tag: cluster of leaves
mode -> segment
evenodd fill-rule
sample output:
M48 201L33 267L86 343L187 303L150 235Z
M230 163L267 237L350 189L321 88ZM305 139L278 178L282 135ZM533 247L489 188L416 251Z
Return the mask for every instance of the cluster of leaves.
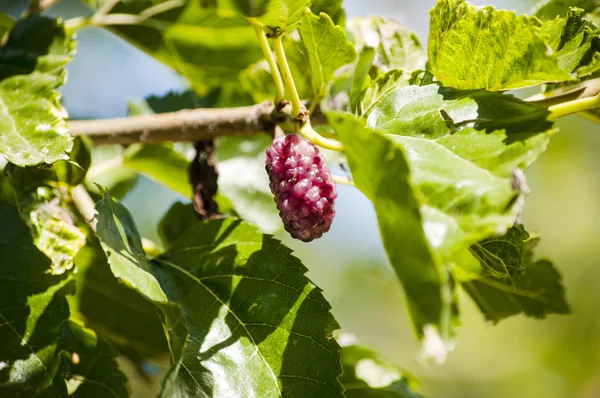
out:
M65 81L65 66L74 54L73 31L57 20L28 14L15 21L0 13L6 39L0 48L0 151L8 162L0 179L0 346L0 396L128 396L129 386L115 359L118 352L142 366L148 358L171 358L160 394L165 397L224 396L288 396L349 397L416 397L414 380L362 347L338 345L333 332L339 327L319 289L305 275L306 269L287 247L268 234L281 229L263 165L268 134L218 139L219 203L222 213L237 216L198 222L190 204L175 203L158 226L164 252L148 254L130 212L113 198L124 196L142 173L189 198L192 193L187 174L191 144L111 146L92 148L87 139L70 137L57 90ZM283 36L283 46L299 96L326 114L327 123L318 130L342 142L344 151L335 158L349 164L355 186L373 202L387 256L403 286L416 333L423 342L425 354L442 361L457 335L459 286L467 292L488 320L497 321L519 313L535 317L569 312L560 274L548 260L534 260L532 249L537 240L518 221L528 191L523 171L544 152L554 132L550 111L502 91L544 84L547 94L595 79L599 72L595 1L582 1L579 8L569 8L564 1L545 1L532 18L489 7L477 8L462 0L439 0L431 12L431 30L426 50L415 35L394 21L377 17L346 20L341 1L318 0L102 1L90 2L96 14L75 27L93 24L110 25L111 14L131 23L109 26L112 31L187 77L193 92L148 99L131 105L131 114L168 112L188 108L245 105L272 99L276 86L253 30L258 27L274 37ZM98 201L96 219L91 224L79 197L88 190Z

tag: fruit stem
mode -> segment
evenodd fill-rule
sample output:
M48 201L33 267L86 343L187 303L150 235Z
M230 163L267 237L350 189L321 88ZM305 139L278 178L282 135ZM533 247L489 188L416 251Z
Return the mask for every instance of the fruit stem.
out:
M285 54L282 42L282 34L274 39L274 48L278 65L281 70L286 88L290 97L291 104L292 106L291 113L294 118L298 117L302 108L300 100Z
M554 105L549 107L550 115L548 116L548 120L551 120L568 115L584 111L594 109L600 107L600 93L592 97L578 99Z
M315 144L326 149L337 151L343 151L342 143L336 140L323 137L316 131L311 126L310 122L306 122L301 128L299 132L303 137Z
M278 104L284 99L285 94L284 89L284 85L281 76L277 67L271 50L266 36L264 30L259 26L253 25L262 51L268 63L276 88L275 99L275 103Z

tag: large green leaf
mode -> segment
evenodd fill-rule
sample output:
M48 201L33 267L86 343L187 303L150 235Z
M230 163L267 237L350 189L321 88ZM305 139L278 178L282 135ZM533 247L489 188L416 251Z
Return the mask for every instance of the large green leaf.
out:
M354 61L356 54L354 47L348 40L343 29L335 25L328 15L323 13L318 16L311 14L307 16L298 30L302 41L305 47L309 67L310 67L313 92L315 97L322 98L326 93L326 87L329 81L331 81L336 71L341 67Z
M85 247L80 250L74 261L78 271L74 276L77 287L75 295L69 297L69 303L71 310L71 317L80 321L97 332L102 337L113 344L118 351L123 353L135 361L141 358L154 357L160 357L168 355L167 343L159 317L155 307L137 292L119 281L112 273L105 254L96 238L89 238Z
M259 226L263 232L270 233L280 230L283 226L273 199L273 195L270 190L268 177L265 171L265 149L273 143L271 137L266 134L258 134L253 136L235 137L222 137L218 140L216 156L219 173L219 193L228 198L235 212L244 219Z
M62 352L65 347L63 338L63 324L69 317L69 309L65 296L74 292L74 286L68 274L56 275L49 274L50 260L36 248L32 241L29 230L20 218L16 208L0 201L0 219L2 223L0 230L0 342L0 397L29 398L43 394L48 397L67 397L66 386L62 377Z
M108 192L103 192L103 199L96 204L97 216L97 234L114 276L143 296L158 308L162 314L161 320L168 334L170 350L173 356L179 356L183 347L186 330L185 325L180 322L181 313L178 307L169 301L156 278L151 272L149 263L142 246L141 239L131 215L127 209L113 199Z
M338 327L320 290L304 276L306 269L288 248L270 236L259 233L255 227L232 218L194 224L173 244L168 252L152 260L152 269L170 299L182 307L189 333L182 356L177 359L163 386L162 397L241 396L278 397L283 396L342 397L342 388L336 378L341 373L339 347L331 334Z
M501 237L491 238L473 245L470 249L470 253L462 252L456 259L457 267L453 269L453 273L483 313L486 319L496 321L521 313L531 317L542 318L551 313L564 314L569 312L569 306L566 299L561 275L548 260L533 260L533 249L538 239L527 232L522 225L516 225Z
M111 30L147 53L168 65L185 77L189 79L195 90L202 94L207 94L212 88L234 83L238 85L238 74L249 65L261 59L262 55L253 27L241 16L226 18L219 17L217 8L204 8L201 1L183 1L179 3L170 2L170 7L164 7L168 0L149 1L145 0L129 0L125 2L120 2L113 8L112 13L121 13L137 15L141 13L152 14L143 24L134 25L112 26Z
M357 345L350 345L342 347L342 355L343 373L340 380L345 389L345 396L348 398L422 398L422 396L413 391L417 381L398 367L384 361L373 351Z
M73 55L74 45L70 32L67 32L62 24L52 19L36 16L30 16L24 19L20 19L9 33L7 42L0 47L0 151L9 161L22 166L49 163L68 158L66 153L70 151L72 142L64 120L67 116L66 112L59 103L60 96L57 90L66 80L65 66Z
M377 215L381 235L388 257L404 288L409 308L417 334L422 338L425 334L425 330L433 326L447 343L451 337L453 320L450 283L445 269L433 249L438 246L439 242L429 242L424 227L419 200L411 185L410 167L404 149L379 132L365 127L363 122L351 114L329 114L329 121L344 144L345 152L355 184L374 204Z
M170 248L191 225L199 221L197 217L192 203L185 204L181 202L175 202L162 218L158 226L158 234L162 241L163 245L166 249Z
M559 66L564 70L571 72L575 70L584 60L591 60L592 54L596 51L591 42L600 34L597 28L591 21L584 19L585 10L581 9L570 8L565 18L557 18L544 24L542 28L545 33L549 38L548 42L556 54Z
M545 83L572 80L567 70L560 69L556 55L550 52L542 34L539 20L525 16L517 16L513 11L497 10L490 6L481 8L473 6L463 0L439 0L437 4L431 11L431 19L428 50L430 68L435 76L443 85L460 89L485 89L494 90L511 89Z
M552 126L546 120L547 110L526 103L511 96L486 92L462 93L432 85L419 87L411 86L391 92L376 105L368 117L368 125L394 135L388 138L404 149L411 169L411 180L422 204L421 213L425 219L424 227L431 244L445 258L450 258L453 252L465 242L469 244L493 235L501 234L513 224L522 206L524 193L518 186L520 171L530 165L546 149L551 131L545 130ZM476 127L464 127L466 121Z
M76 341L73 356L74 360L70 369L69 390L69 396L73 398L103 398L107 397L122 398L129 397L129 388L127 378L119 368L116 358L116 354L108 344L96 335L93 330L85 328L74 322L69 322L69 329Z

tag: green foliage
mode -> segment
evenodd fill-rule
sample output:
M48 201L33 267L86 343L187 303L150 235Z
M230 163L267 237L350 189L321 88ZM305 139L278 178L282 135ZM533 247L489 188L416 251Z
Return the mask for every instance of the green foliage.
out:
M537 19L517 15L512 11L497 10L492 7L477 8L462 0L440 0L431 11L431 21L428 50L431 71L443 85L464 90L485 88L491 90L511 89L551 82L570 80L569 71L560 68L556 55L548 52L547 45L543 38L540 24Z
M515 225L502 236L484 240L471 246L470 255L462 252L457 258L458 267L453 272L480 309L487 320L496 321L521 313L531 317L542 318L551 313L565 314L569 312L569 306L566 299L561 275L548 260L533 260L533 250L539 239L529 234L522 225Z
M21 166L49 163L68 158L66 154L71 150L72 141L67 131L65 120L67 115L59 102L60 97L57 90L64 82L66 78L65 66L73 55L74 45L71 35L62 24L45 17L31 16L25 19L18 20L8 35L8 40L0 48L0 152L10 161Z
M27 13L16 21L0 12L0 126L0 169L0 391L1 397L128 397L130 390L126 375L119 369L118 355L127 357L145 378L148 361L171 361L158 393L162 397L274 396L419 398L414 378L368 349L352 345L340 348L333 335L338 326L320 289L305 276L307 269L284 244L270 235L282 227L265 172L265 152L275 134L297 132L325 149L338 150L328 163L348 162L348 180L373 203L386 256L402 285L415 331L423 346L423 356L442 362L456 341L459 318L458 290L464 289L486 320L496 322L517 314L538 318L570 312L561 274L549 260L534 258L533 250L539 239L519 223L528 187L523 173L548 147L556 117L600 106L595 87L600 67L597 0L546 0L538 4L532 17L490 7L476 7L463 0L439 0L432 10L427 55L417 36L393 20L380 17L346 19L341 0L157 0L89 1L94 16L61 21ZM157 226L162 245L141 238L131 213L117 200L132 190L140 173L190 199L194 193L189 176L193 143L102 145L69 134L58 90L66 79L65 67L74 53L73 31L90 24L105 27L188 79L191 90L130 103L131 126L155 114L197 108L234 107L273 100L281 82L271 76L269 43L261 47L255 33L281 39L285 56L275 52L288 99L301 113L292 115L286 102L276 103L272 115L249 115L246 128L216 139L217 200L221 214L201 222L191 203L175 202ZM543 84L544 102L533 102L501 91ZM86 190L99 199L93 220L93 203ZM316 107L322 100L326 121ZM195 127L213 131L213 123Z
M345 33L340 27L335 25L331 19L326 13L319 16L313 14L309 14L298 29L300 36L305 47L309 66L311 71L311 79L313 92L315 97L322 98L325 94L325 90L328 82L332 80L335 71L344 65L353 61L356 56L356 52L352 44L348 42Z
M71 153L71 161L62 160L55 163L50 168L39 168L35 166L21 167L9 164L6 169L10 182L15 193L20 212L29 226L36 245L43 252L52 260L50 272L60 274L73 267L74 258L78 252L85 244L86 237L75 215L76 211L71 207L69 192L69 187L81 183L87 171L81 167L89 167L90 161L89 142L78 137Z
M119 369L116 359L116 354L106 342L99 338L93 330L87 329L74 322L70 322L68 327L76 340L72 358L73 365L70 370L69 389L69 396L75 398L98 398L110 396L117 398L124 398L129 397L129 391L127 378Z
M30 397L37 396L66 397L67 391L65 383L61 376L65 369L64 359L61 354L67 347L62 323L69 318L69 309L65 296L74 292L74 284L68 273L53 275L47 272L50 266L50 260L34 246L28 229L15 208L0 201L0 217L4 226L0 230L0 342L0 355L2 366L0 370L0 395L14 397Z

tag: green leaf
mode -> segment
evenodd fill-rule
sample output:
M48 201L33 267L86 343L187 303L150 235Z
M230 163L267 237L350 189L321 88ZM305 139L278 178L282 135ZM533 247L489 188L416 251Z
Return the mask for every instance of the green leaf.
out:
M360 52L352 77L351 86L349 94L349 99L353 112L357 109L359 102L362 98L363 90L367 88L372 83L369 74L376 52L374 48L366 47Z
M122 398L129 397L129 388L127 378L119 368L116 359L116 354L109 345L96 335L94 331L85 328L74 322L69 322L69 329L76 339L73 356L76 358L70 370L69 389L69 397L76 398L100 398L109 397Z
M547 19L553 19L558 16L565 16L567 13L570 7L575 7L583 9L587 12L590 12L600 6L600 0L539 0L535 6L533 12L534 15L540 18Z
M150 265L143 250L141 239L131 215L127 209L113 199L108 192L103 192L103 199L96 204L97 215L97 234L101 245L107 257L111 270L115 277L136 291L162 311L162 316L161 320L169 335L169 345L173 356L179 356L183 347L186 332L185 326L178 320L181 316L179 308L170 302L150 269Z
M392 134L389 139L404 149L411 171L411 182L422 204L421 213L425 220L424 227L430 243L445 259L451 259L453 250L490 236L502 234L513 224L522 207L526 187L521 171L533 163L546 148L552 130L545 130L551 126L546 120L547 110L526 103L511 96L481 91L468 94L431 85L420 87L410 86L390 93L374 108L368 118L368 125Z
M62 159L68 159L67 153L71 150L72 140L64 120L67 116L66 112L59 103L60 96L57 90L66 80L65 66L72 57L74 50L74 42L62 24L52 19L36 16L30 16L25 19L19 19L9 34L7 42L0 47L0 152L11 162L21 166L55 162Z
M102 337L111 343L120 352L127 356L133 361L138 361L142 358L167 356L168 348L163 329L155 307L134 290L119 281L113 274L98 240L94 238L89 238L86 244L80 251L75 259L77 272L74 276L77 287L75 295L69 297L69 303L71 310L71 317L83 323L94 330Z
M439 0L437 4L431 11L431 19L428 51L431 70L437 79L445 86L466 90L477 89L499 90L512 89L550 82L568 81L572 79L568 70L560 69L556 55L550 52L542 34L539 20L525 16L517 16L513 11L497 10L490 6L481 8L473 6L463 0Z
M382 99L392 92L400 88L408 85L408 77L400 70L396 69L392 69L377 77L363 92L360 107L356 111L357 114L362 115L368 115L374 107L380 103Z
M158 228L158 234L165 248L169 248L176 242L189 226L193 225L199 221L194 210L193 204L189 203L185 204L181 202L175 202L163 217L159 223Z
M354 18L349 21L349 33L359 53L370 48L377 50L370 75L373 79L380 75L393 69L402 70L408 77L415 70L425 69L427 58L416 34L410 31L392 19L388 19L380 17L369 17L365 18Z
M6 32L7 32L13 28L16 22L14 18L7 14L1 11L0 12L0 38L2 38Z
M0 356L2 365L0 371L0 395L4 397L27 398L44 394L49 397L67 397L66 386L63 379L62 351L66 348L63 338L63 322L69 318L69 309L65 296L74 292L74 285L67 274L55 275L47 273L51 261L33 245L28 228L20 218L16 208L0 201L0 217L3 225L0 229L0 342Z
M304 276L306 269L288 248L270 236L261 234L254 227L235 219L221 219L196 224L188 229L168 252L152 260L152 269L171 300L181 305L189 333L183 353L177 360L164 383L161 397L244 396L277 397L301 394L312 397L342 397L342 388L336 379L341 372L339 348L331 333L338 327L320 290Z
M496 321L521 313L536 318L543 318L550 313L565 314L570 311L566 298L561 275L548 260L533 260L533 248L539 239L529 234L522 225L516 225L503 236L483 241L471 247L470 253L464 252L457 257L457 267L452 272L480 309L487 320Z
M460 91L435 85L402 87L398 89L395 83L402 78L398 73L391 73L374 82L364 99L365 113L370 126L383 129L394 134L436 139L452 134L462 127L472 125L477 129L485 129L489 132L499 129L504 129L516 139L522 138L517 134L547 131L553 124L547 121L548 110L529 103L509 95L484 91L468 92Z
M171 7L163 7L170 0L159 0L150 2L145 0L129 0L125 3L120 1L113 9L111 13L139 14L152 8L152 16L142 24L132 25L112 26L111 30L126 40L172 68L189 80L195 91L203 95L209 93L214 87L223 87L238 88L238 74L251 64L261 60L262 54L253 27L241 16L222 18L218 16L216 8L204 8L200 1L186 1L176 4L171 3Z
M374 204L382 238L388 257L404 288L408 305L417 334L421 337L425 335L425 330L433 326L447 344L452 332L450 322L452 304L450 294L450 286L447 273L432 249L435 245L430 245L423 227L423 220L420 211L421 206L410 183L410 171L405 152L400 145L376 131L365 127L362 121L349 114L336 113L328 115L329 121L342 141L355 184ZM397 242L404 242L401 246Z
M129 146L124 152L123 165L127 166L143 174L153 180L164 185L188 198L192 197L192 189L188 175L189 160L174 149L172 145L167 144L159 145L151 145L138 143Z
M230 200L234 211L244 219L257 225L263 232L272 233L282 229L283 225L274 202L273 195L270 190L268 177L265 171L266 148L272 144L272 138L266 134L259 134L251 136L235 136L218 138L216 157L219 173L219 193Z
M351 345L342 347L342 355L343 373L340 380L345 389L345 396L348 398L422 398L422 396L413 391L418 383L411 375L406 374L403 370L396 366L383 361L379 357L375 352L366 348L355 345Z
M348 40L344 31L341 27L335 25L329 16L325 14L321 14L317 16L313 14L309 14L298 29L301 39L306 49L307 58L311 73L312 87L315 97L321 98L326 94L325 90L328 82L332 80L335 72L341 67L352 62L356 57L356 52L353 45Z
M75 257L81 248L85 245L86 235L76 215L77 211L73 208L68 191L68 187L60 183L59 178L72 178L77 181L84 177L85 171L78 170L78 166L64 161L56 162L51 168L41 169L31 166L22 168L9 164L6 169L16 196L19 209L24 219L29 226L36 246L52 260L51 268L47 271L57 274L61 274L73 267ZM78 150L72 154L77 155L80 149L78 144Z
M549 38L548 43L556 54L559 66L564 70L571 72L575 70L581 64L584 59L590 59L595 50L592 45L592 41L600 34L598 30L593 23L583 18L585 13L583 9L570 8L566 18L560 18L544 23L542 29Z

